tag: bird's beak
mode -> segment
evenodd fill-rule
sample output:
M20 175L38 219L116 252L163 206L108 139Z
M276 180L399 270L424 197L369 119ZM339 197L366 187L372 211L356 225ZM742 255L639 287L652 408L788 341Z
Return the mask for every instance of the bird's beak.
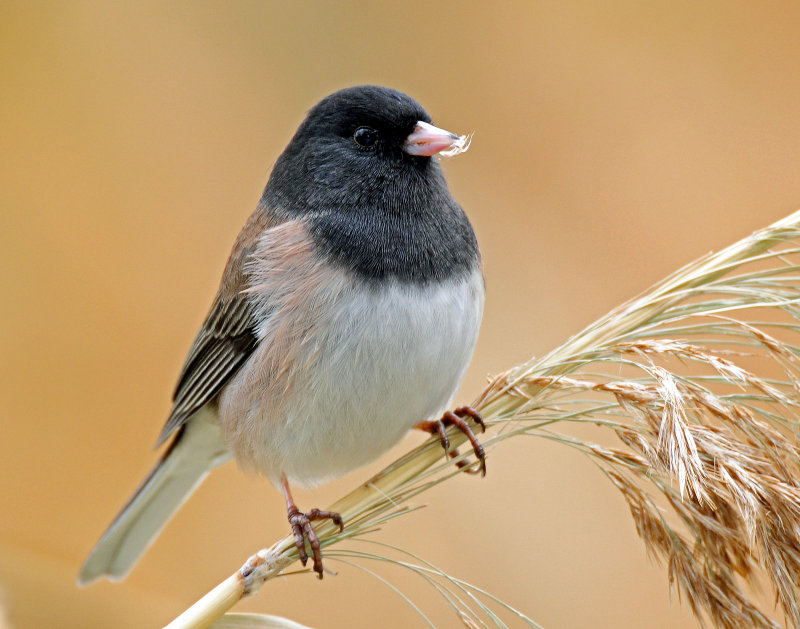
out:
M461 137L452 133L425 122L417 122L414 130L406 139L404 145L404 151L410 155L421 156L432 156L446 150L455 148Z

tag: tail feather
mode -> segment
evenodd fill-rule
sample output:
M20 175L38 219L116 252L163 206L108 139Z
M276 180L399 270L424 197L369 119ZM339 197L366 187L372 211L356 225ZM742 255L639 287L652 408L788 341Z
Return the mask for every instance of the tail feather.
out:
M204 479L211 469L228 461L232 456L225 446L213 411L205 407L183 427L169 449L144 480L111 524L85 561L81 569L78 580L79 584L87 584L103 576L115 581L124 578L174 513Z

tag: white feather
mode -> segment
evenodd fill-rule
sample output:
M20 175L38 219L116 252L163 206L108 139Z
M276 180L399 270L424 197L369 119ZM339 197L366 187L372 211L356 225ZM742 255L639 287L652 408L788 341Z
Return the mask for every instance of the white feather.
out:
M281 327L281 311L265 318L260 347L224 390L220 400L220 418L225 435L240 462L265 474L276 484L283 473L291 481L311 486L348 472L372 460L394 445L415 424L435 417L449 405L464 374L474 348L482 316L484 285L480 270L458 282L431 283L420 287L393 281L368 288L342 275L329 277L305 299L304 308L318 311L314 321L303 324L305 353L294 357L287 383L276 377L268 365L276 362L266 354L281 345L274 336Z

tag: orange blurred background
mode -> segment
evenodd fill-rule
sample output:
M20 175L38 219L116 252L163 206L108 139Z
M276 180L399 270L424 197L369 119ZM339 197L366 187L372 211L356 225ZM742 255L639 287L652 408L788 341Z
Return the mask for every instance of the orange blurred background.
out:
M475 135L470 153L444 163L452 190L474 222L484 253L488 296L482 335L459 400L466 403L480 392L485 376L547 351L622 301L699 255L722 247L800 207L800 6L796 3L662 2L500 3L218 2L7 2L0 4L0 274L0 340L2 419L0 423L0 602L12 627L160 627L240 565L248 555L288 533L281 496L265 480L240 473L233 464L213 474L166 529L125 582L78 589L74 583L80 562L154 461L153 445L164 421L177 372L214 293L231 243L259 196L271 166L309 107L334 89L365 82L394 86L418 98L442 127ZM691 614L667 593L666 570L648 560L622 499L586 459L556 444L532 440L504 444L490 455L487 478L460 477L420 499L428 508L387 525L380 538L422 555L446 571L495 593L548 628L695 627ZM410 627L422 622L390 589L352 567L332 565L340 574L321 583L309 575L276 580L236 609L281 614L314 627ZM301 505L322 507L423 437L417 433L377 464L315 491L296 494ZM461 624L428 587L400 571L388 574L443 628Z

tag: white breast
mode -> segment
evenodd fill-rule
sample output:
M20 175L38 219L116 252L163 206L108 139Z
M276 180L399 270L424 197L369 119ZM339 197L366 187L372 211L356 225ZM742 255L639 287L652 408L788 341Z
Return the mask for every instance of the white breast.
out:
M415 423L436 417L449 405L467 367L475 344L482 315L485 285L478 269L471 276L459 282L416 287L394 282L380 288L356 288L352 279L341 276L326 282L285 308L274 304L262 330L259 348L223 392L220 401L220 419L226 439L241 463L260 471L276 482L284 473L290 481L313 485L347 472L377 457L397 442Z

